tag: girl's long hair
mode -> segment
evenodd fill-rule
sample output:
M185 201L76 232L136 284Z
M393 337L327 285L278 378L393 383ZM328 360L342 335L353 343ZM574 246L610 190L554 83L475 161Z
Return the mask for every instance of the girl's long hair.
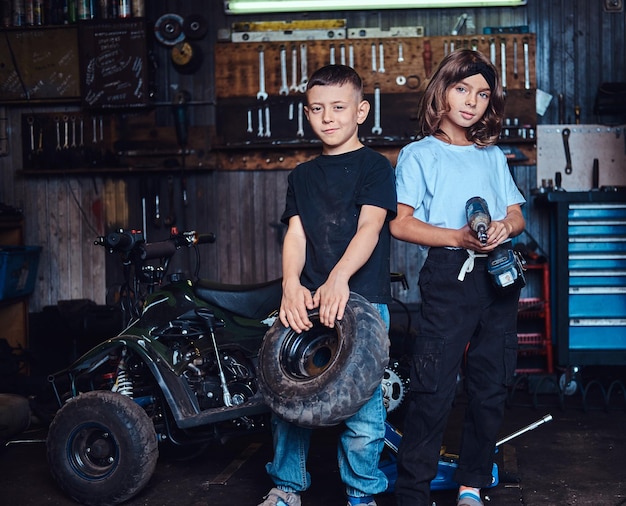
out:
M436 134L446 136L440 129L442 117L449 112L447 97L448 90L466 77L472 74L471 69L479 65L486 65L493 70L495 78L494 85L491 91L489 104L484 114L480 120L466 130L466 139L480 146L492 145L497 142L501 131L504 112L504 95L499 75L496 68L487 57L480 52L468 49L461 49L452 52L443 59L430 80L419 103L418 120L418 136L422 137Z

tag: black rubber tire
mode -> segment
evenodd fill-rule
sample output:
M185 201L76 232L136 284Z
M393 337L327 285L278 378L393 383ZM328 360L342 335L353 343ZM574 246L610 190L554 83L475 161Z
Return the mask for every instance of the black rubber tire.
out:
M278 319L264 337L259 356L259 387L266 403L278 415L288 421L304 427L320 427L336 425L353 415L370 399L376 388L380 388L383 375L389 360L389 341L385 326L376 308L360 295L351 292L343 319L331 329L320 323L318 310L309 311L309 317L314 324L311 330L298 334L290 328L285 328Z
M121 503L138 493L148 482L154 471L158 457L158 445L153 423L142 408L129 397L109 391L91 391L70 399L57 413L50 426L47 439L47 455L52 475L60 487L72 498L82 504L90 506L101 506Z

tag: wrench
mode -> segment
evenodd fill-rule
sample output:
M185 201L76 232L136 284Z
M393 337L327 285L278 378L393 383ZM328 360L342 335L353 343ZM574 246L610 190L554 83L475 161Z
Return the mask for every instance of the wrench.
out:
M280 45L280 50L281 75L281 87L279 91L279 95L289 95L289 88L287 82L287 72L286 53L286 49L284 45Z
M349 66L353 68L354 68L354 48L352 44L350 44L349 47Z
M297 137L304 137L303 122L303 103L299 101L298 106L298 116L297 120L298 122Z
M397 62L400 63L404 62L403 50L403 46L402 42L399 42L398 45L398 55Z
M524 85L525 89L530 89L530 78L529 55L529 43L527 38L524 38L523 41L524 65Z
M247 114L247 133L251 133L253 132L252 117L252 110L250 109L248 109Z
M64 129L64 140L63 149L69 149L69 119L67 115L63 115Z
M562 135L565 153L566 160L565 173L570 175L572 172L572 166L571 155L569 145L569 138L571 132L569 128L563 128Z
M261 100L265 100L268 98L268 94L266 93L265 84L265 70L264 55L264 51L261 46L259 49L259 90L257 94L257 99Z
M371 45L371 52L372 70L373 72L377 72L376 55L376 46L373 42Z
M505 39L501 39L500 45L501 51L501 77L502 87L505 91L507 87L506 64L506 44Z
M380 87L376 84L374 91L374 125L372 128L372 134L377 135L381 135L382 133L380 113Z
M379 43L379 56L380 64L378 70L378 72L383 73L385 72L384 61L384 45L381 41L381 43Z
M292 46L292 83L290 87L290 91L298 91L297 76L297 50L295 46Z
M76 119L73 115L71 118L72 128L72 141L71 146L72 148L76 148Z
M269 106L265 106L265 132L264 136L266 137L270 137L271 136L270 123L270 111Z
M299 91L303 93L306 92L307 85L308 81L307 56L307 44L300 44L300 52L301 64L300 62L301 70L301 79L299 87Z
M35 150L34 128L34 118L30 115L27 119L30 129L30 147L31 152L34 152Z
M54 119L56 126L56 135L57 141L56 150L59 151L61 150L60 137L60 120L58 116L55 116Z
M346 55L345 46L346 45L342 44L340 46L340 61L342 65L346 65Z
M329 62L331 65L335 65L336 61L335 60L335 46L333 45L330 46L330 51Z
M264 136L263 117L263 109L259 107L258 112L258 130L257 135L258 137L262 137Z

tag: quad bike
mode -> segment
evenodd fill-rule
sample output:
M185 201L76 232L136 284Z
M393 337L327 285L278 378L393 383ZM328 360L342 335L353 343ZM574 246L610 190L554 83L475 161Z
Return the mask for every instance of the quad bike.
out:
M354 413L382 382L387 404L396 408L402 397L403 381L388 364L389 341L381 320L374 307L357 294L351 294L344 318L333 329L323 326L315 309L308 314L315 326L299 335L276 320L282 292L281 279L253 285L226 285L202 279L192 280L180 274L167 275L170 260L178 250L216 241L214 235L173 231L167 240L147 243L140 232L121 230L96 239L96 244L121 255L126 280L120 292L131 315L124 331L93 348L67 368L49 377L59 409L50 424L46 449L52 475L60 487L77 502L89 505L119 504L140 492L153 474L159 454L196 455L213 441L226 441L232 435L267 429L270 410L304 426L335 425ZM366 342L366 353L359 352L355 342Z

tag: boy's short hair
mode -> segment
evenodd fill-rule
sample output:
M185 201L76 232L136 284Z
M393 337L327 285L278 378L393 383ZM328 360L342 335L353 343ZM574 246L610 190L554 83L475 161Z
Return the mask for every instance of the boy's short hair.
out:
M358 73L351 67L339 64L331 64L320 68L313 73L307 84L307 91L315 86L325 86L334 85L341 86L345 84L351 84L359 94L360 99L364 97L363 90L363 85L362 80Z

